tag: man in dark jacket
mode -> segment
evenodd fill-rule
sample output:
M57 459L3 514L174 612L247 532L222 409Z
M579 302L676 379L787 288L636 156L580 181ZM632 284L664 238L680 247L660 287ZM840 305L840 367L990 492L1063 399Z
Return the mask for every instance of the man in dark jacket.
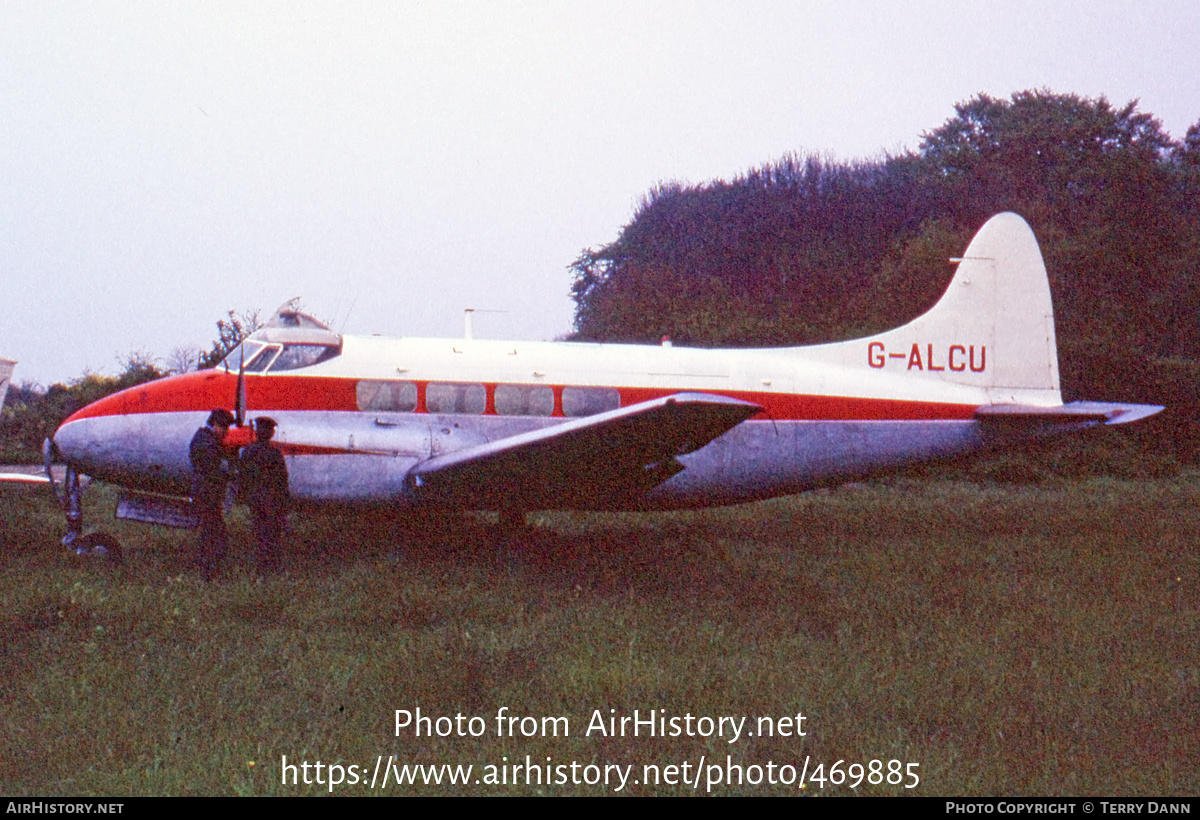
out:
M228 459L231 455L223 441L234 421L233 413L223 408L216 408L210 414L206 426L199 428L191 440L189 453L193 471L192 494L193 505L199 517L199 535L200 547L198 561L206 579L210 579L227 553L227 534L223 513L226 485L230 478Z
M257 558L260 569L267 572L278 570L280 562L279 545L285 528L286 516L290 507L290 498L287 466L282 453L270 443L277 423L269 417L260 417L255 420L256 442L242 449L239 462L239 480L241 492L250 507L258 553Z

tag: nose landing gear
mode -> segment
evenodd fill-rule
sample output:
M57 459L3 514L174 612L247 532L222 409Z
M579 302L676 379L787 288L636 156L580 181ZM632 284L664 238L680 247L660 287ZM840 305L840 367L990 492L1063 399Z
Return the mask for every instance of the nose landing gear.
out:
M101 531L83 534L82 492L85 486L80 475L73 465L68 464L61 488L55 480L51 470L56 452L52 439L46 438L43 447L43 455L47 477L54 488L66 516L67 532L61 542L66 548L77 555L101 558L111 563L120 563L123 557L120 543L112 534Z

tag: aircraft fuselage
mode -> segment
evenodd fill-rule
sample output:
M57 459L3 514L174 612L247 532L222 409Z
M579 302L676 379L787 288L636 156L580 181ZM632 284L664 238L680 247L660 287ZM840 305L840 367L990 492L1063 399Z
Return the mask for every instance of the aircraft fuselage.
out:
M761 412L696 451L678 456L685 469L649 491L631 506L661 508L731 503L785 494L926 460L949 457L1032 433L992 429L974 418L976 407L989 401L985 388L946 384L937 401L916 397L921 385L903 384L916 365L896 368L890 398L872 397L863 382L796 359L805 350L704 350L679 347L345 337L340 356L297 372L244 376L250 415L271 415L279 424L275 442L287 455L293 496L306 503L405 504L416 500L407 479L410 469L434 456L560 424L568 420L690 390L739 399L762 407ZM116 394L72 416L54 438L61 453L83 473L131 487L186 495L191 478L187 443L213 407L234 405L238 375L216 368L168 378ZM862 366L873 369L871 343L862 341Z

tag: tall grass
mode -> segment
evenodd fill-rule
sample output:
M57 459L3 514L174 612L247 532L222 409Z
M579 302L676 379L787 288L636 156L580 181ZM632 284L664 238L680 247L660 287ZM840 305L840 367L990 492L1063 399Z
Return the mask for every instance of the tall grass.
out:
M281 762L358 765L368 778L380 754L402 763L472 763L476 780L487 764L632 764L638 780L644 764L804 765L900 760L919 764L917 786L720 784L716 794L1183 795L1200 793L1200 576L1195 546L1200 535L1200 473L1146 481L1095 479L1022 485L896 479L727 509L660 515L541 514L525 537L498 550L495 524L471 517L429 531L376 517L298 518L282 575L260 579L248 568L249 532L240 513L231 522L237 559L224 577L207 585L189 567L190 535L121 526L127 561L114 568L70 556L57 546L61 525L54 503L3 490L4 615L0 620L0 793L49 795L326 794L328 785L281 783ZM804 713L806 736L726 738L584 735L591 715L631 715L634 709L683 716L784 717ZM513 781L503 784L339 786L334 794L605 794L613 786ZM395 728L395 711L430 716L480 716L487 724L481 737L431 737ZM497 737L495 715L502 706L513 716L568 717L570 736ZM112 506L111 492L89 489L90 520L99 523ZM690 785L628 784L626 793L694 793Z

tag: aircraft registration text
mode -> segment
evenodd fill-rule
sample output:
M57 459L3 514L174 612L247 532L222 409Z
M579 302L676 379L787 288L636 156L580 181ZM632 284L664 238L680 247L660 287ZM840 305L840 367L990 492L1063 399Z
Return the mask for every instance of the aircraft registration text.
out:
M924 345L914 342L907 352L888 352L883 342L873 341L867 345L868 363L872 368L881 369L893 361L909 370L963 372L969 370L973 372L983 372L986 368L986 345L967 345L955 344L943 347L928 343Z

